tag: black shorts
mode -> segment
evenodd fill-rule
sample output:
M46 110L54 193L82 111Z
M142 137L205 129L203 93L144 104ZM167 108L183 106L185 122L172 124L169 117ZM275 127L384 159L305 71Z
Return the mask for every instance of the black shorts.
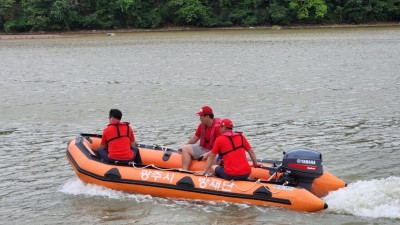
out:
M229 180L245 180L249 177L250 173L249 174L239 175L232 176L225 173L224 168L225 167L219 166L217 167L216 167L215 171L215 175L222 178Z

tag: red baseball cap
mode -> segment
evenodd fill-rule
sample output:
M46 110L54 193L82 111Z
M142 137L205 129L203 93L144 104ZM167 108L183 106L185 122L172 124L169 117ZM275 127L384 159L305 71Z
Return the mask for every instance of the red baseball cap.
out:
M208 115L213 114L213 111L211 107L207 106L203 106L200 110L200 111L196 113L196 114L200 116L204 115Z
M233 124L231 120L228 118L224 118L226 119L223 119L220 123L216 125L217 127L224 126L228 128L233 128Z

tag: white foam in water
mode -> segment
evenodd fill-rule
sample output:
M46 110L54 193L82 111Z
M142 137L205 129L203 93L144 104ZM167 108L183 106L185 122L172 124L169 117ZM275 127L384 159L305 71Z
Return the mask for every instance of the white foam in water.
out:
M152 202L156 201L166 206L169 206L175 209L177 205L196 209L207 212L211 212L215 211L219 209L223 210L226 207L234 204L238 206L239 208L244 209L248 208L250 206L247 204L243 204L224 202L218 202L198 200L171 199L167 198L153 198L152 196L148 195L132 194L120 191L117 191L100 186L92 184L88 184L83 182L77 178L73 178L63 185L60 190L61 192L72 195L81 195L89 197L100 196L112 199L135 199L135 201L139 203L146 202ZM207 202L205 205L202 203Z
M358 216L378 218L391 218L395 219L400 218L400 177L388 177L390 178L377 179L366 181L359 181L350 184L346 187L331 193L323 199L329 205L328 209L340 213L346 213Z
M77 178L73 178L63 185L60 191L67 194L77 195L92 196L102 196L113 199L134 199L138 202L150 202L152 198L152 197L148 195L144 195L130 194L125 192L112 190L104 187L92 184L88 184L83 182Z

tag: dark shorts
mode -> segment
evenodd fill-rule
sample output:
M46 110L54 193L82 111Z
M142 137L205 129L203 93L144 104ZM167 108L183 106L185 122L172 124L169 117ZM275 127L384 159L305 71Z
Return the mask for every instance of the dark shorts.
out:
M96 151L97 155L98 155L102 158L104 162L113 163L118 163L127 164L131 162L135 161L135 159L138 154L139 153L137 148L136 147L132 149L131 149L134 153L134 155L132 159L128 160L116 160L108 157L108 150L106 149L101 149Z
M232 176L225 173L224 168L225 167L219 166L217 167L216 167L215 171L215 175L222 178L229 180L246 180L249 176L250 174L241 175L237 176Z

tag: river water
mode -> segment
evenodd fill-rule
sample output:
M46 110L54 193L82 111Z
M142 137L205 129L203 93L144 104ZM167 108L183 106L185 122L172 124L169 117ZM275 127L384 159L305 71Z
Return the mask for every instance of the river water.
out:
M351 29L235 30L118 33L114 36L95 34L66 35L61 38L47 39L0 40L0 150L1 154L0 201L0 224L264 224L398 224L400 220L400 32L400 27ZM330 207L326 210L314 213L297 212L278 208L226 203L178 200L123 193L80 182L69 165L65 154L68 141L82 132L100 133L108 121L107 115L110 108L120 108L124 114L123 119L132 123L138 142L163 145L175 148L186 142L193 133L199 121L195 114L203 104L212 106L217 117L231 117L237 130L243 131L252 145L259 159L281 159L282 152L301 147L307 147L321 152L324 160L324 168L347 182L349 186L331 193L324 199Z

